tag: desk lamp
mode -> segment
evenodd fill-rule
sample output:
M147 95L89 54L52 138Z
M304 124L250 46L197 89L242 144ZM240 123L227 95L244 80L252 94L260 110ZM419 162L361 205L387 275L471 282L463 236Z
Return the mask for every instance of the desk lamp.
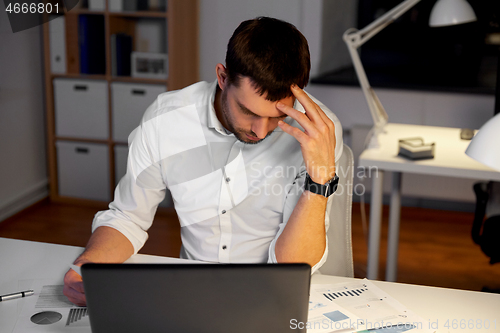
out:
M500 262L500 247L498 242L498 238L500 234L500 216L498 213L500 209L499 205L500 201L500 183L496 182L490 182L488 183L475 183L474 189L477 199L475 214L471 235L475 243L479 245L484 253L491 258L490 264ZM481 127L469 144L465 153L472 158L483 164L500 171L500 113L498 113ZM487 218L484 220L485 214ZM479 233L482 229L482 234Z
M496 115L483 125L471 141L465 152L467 155L483 164L500 171L500 113Z
M393 22L402 15L422 0L405 0L382 16L361 30L353 28L349 29L344 33L343 38L348 48L355 70L374 122L374 126L371 132L370 136L369 148L376 148L379 146L378 141L378 136L383 130L385 125L388 121L388 116L379 99L370 85L360 59L357 49L382 30ZM432 10L429 21L430 27L437 27L453 25L476 21L477 19L472 8L466 0L438 0Z

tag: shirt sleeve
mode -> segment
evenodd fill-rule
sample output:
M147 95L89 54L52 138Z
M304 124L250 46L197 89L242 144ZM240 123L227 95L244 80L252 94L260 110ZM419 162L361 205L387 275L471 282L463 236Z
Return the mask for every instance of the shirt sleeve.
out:
M114 228L123 234L133 245L135 254L142 248L148 237L147 231L150 227L159 204L165 197L166 185L163 179L159 162L152 153L150 138L154 136L155 117L147 122L143 121L129 136L129 149L126 174L119 182L114 193L114 200L109 205L109 210L99 212L95 215L92 226L92 232L99 227L104 226ZM149 107L154 107L155 103Z
M298 175L296 177L290 191L287 194L283 210L283 220L279 227L278 231L271 243L269 247L268 263L277 263L275 251L276 241L284 230L289 219L304 190L304 186L306 174L305 164L303 164ZM335 152L335 161L338 162L343 150L343 144L342 127L337 117L324 105L312 96L309 95L321 108L330 119L334 122L335 126L336 143ZM311 274L314 274L325 262L328 256L328 239L327 235L330 223L330 214L325 214L325 228L326 246L322 257L319 262L312 267ZM326 213L330 212L331 205L333 200L333 195L331 195L327 201Z

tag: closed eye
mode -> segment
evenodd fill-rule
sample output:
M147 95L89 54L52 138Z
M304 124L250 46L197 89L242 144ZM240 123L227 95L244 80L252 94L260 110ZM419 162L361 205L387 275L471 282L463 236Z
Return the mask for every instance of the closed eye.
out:
M261 117L251 111L239 102L237 102L237 104L239 108L242 112L242 113L250 116Z
M239 108L243 114L255 117L257 117L261 118L262 117L254 113L247 108L243 105L241 103L237 102L237 104ZM271 119L277 120L281 120L287 117L286 113L285 115L284 115L277 117L271 117Z

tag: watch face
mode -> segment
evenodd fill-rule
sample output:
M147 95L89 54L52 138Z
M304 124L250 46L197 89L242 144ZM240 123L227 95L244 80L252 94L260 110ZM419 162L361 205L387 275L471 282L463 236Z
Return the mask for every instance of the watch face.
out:
M329 195L333 194L337 190L339 179L339 178L336 174L335 177L331 180L329 186Z
M337 175L336 175L326 183L325 182L325 186L332 184L336 184L337 183L339 179Z

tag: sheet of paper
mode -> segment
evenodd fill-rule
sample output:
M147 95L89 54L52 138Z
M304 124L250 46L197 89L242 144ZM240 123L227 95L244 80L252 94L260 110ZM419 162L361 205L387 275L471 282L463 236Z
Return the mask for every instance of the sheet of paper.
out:
M59 279L39 279L33 281L30 288L34 290L35 294L26 298L14 329L14 333L50 332L91 333L90 323L86 308L82 307L77 307L69 301L63 294L63 281Z
M405 307L392 297L374 285L371 281L365 279L358 282L354 282L345 284L323 285L312 285L310 300L319 304L326 304L325 309L330 309L331 304L335 304L344 315L350 318L343 320L344 325L350 324L350 328L344 331L349 332L393 333L408 332L413 333L422 332L431 333L434 331L429 328L429 322L420 317ZM338 331L345 328L338 325L328 332ZM312 330L310 332L327 332L329 331ZM324 316L328 317L325 313Z
M308 322L306 324L307 332L322 333L332 332L351 328L353 323L357 322L359 318L354 314L338 305L338 304L325 299L322 295L311 290L309 302ZM292 329L297 325L297 328L301 328L299 323L293 323L291 320L290 324Z
M70 268L74 271L79 275L82 276L81 269L81 267L74 265L70 265Z

